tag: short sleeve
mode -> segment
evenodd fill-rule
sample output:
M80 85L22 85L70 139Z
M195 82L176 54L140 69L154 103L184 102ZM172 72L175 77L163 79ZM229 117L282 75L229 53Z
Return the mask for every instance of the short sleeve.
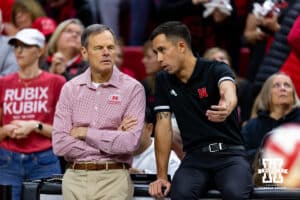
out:
M166 111L169 112L171 111L168 95L170 91L168 91L169 89L168 85L170 85L168 77L168 73L167 75L166 72L159 72L156 77L155 90L155 104L154 109L155 113L160 112Z

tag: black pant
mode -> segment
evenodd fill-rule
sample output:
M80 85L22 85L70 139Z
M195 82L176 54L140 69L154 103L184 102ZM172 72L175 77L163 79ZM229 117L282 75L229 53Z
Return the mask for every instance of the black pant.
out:
M171 186L171 200L181 200L185 199L190 200L197 199L201 197L213 186L221 192L223 200L240 200L249 199L249 196L253 188L250 166L245 157L244 151L240 150L226 150L228 151L210 153L199 152L195 151L186 155L174 176Z

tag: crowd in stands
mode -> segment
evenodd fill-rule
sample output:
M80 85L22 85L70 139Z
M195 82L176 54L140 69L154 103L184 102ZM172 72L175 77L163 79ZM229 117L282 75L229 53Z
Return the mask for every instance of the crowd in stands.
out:
M206 59L226 63L234 73L237 87L238 105L238 119L247 152L249 164L255 163L255 156L265 135L277 127L291 122L300 123L299 99L300 91L300 1L294 0L128 0L0 0L0 148L0 160L13 151L38 157L39 153L51 147L51 134L55 107L63 84L83 74L89 67L90 53L83 50L81 37L86 27L97 23L106 25L112 29L117 40L112 60L118 70L139 81L144 87L146 98L146 114L142 132L140 149L135 150L131 172L139 173L156 173L154 146L155 114L154 110L155 92L161 85L156 85L156 75L162 68L153 50L149 35L156 26L167 21L180 21L187 25L191 33L193 54ZM32 111L28 111L24 103L24 114L18 114L18 110L9 99L15 100L16 105L21 102L19 95L29 88L35 88L52 101L45 109L48 110L37 115ZM52 160L53 171L42 171L36 176L16 175L18 180L12 180L5 175L0 180L0 184L7 183L13 184L15 188L14 200L19 200L21 180L47 177L51 173L65 172L65 160L61 158L61 167L57 167L57 160ZM172 177L184 156L179 129L173 115L172 126L174 131L169 173ZM17 127L26 129L26 135L20 136L12 132ZM246 57L248 62L243 61L242 50L247 49ZM43 105L36 105L35 109L44 109ZM43 94L43 87L47 88L47 93ZM18 89L10 91L16 93L10 94L9 88ZM143 159L150 154L151 158ZM34 144L39 141L42 145Z

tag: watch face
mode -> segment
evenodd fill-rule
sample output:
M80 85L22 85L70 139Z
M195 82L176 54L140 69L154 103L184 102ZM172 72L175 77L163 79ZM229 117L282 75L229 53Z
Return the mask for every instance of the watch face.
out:
M38 129L41 130L43 129L43 127L42 123L39 123L38 125Z

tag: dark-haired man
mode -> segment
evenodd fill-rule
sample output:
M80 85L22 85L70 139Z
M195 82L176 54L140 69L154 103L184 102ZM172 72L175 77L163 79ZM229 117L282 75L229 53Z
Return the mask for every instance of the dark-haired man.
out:
M237 100L234 76L227 64L215 61L208 61L201 58L195 57L191 49L191 37L187 26L179 22L167 22L157 27L152 33L150 37L157 59L164 70L157 75L156 83L155 108L157 119L155 135L157 166L158 173L156 181L150 184L149 193L153 196L160 198L166 196L171 189L171 200L197 199L205 194L211 185L221 191L224 200L235 200L248 199L252 188L251 174L250 167L245 157L245 150L240 132L236 110ZM171 123L171 111L175 114L181 134L186 155L175 174L171 185L167 179L168 158L170 151L172 138Z

